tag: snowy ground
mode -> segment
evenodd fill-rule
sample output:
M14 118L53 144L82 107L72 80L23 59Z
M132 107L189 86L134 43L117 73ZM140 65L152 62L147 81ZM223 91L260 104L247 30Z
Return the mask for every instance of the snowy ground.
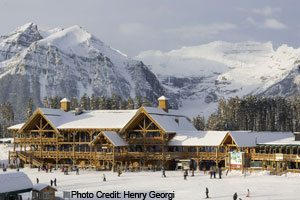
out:
M36 169L25 168L20 170L28 175L35 185L37 177L41 183L50 184L50 179L57 178L57 191L56 196L62 197L62 191L68 191L91 192L95 195L97 191L108 192L118 191L122 193L123 198L123 191L140 192L145 192L149 193L150 191L175 193L175 200L192 200L205 199L205 188L208 187L210 199L223 200L233 199L231 198L236 191L240 199L273 200L299 199L300 193L300 174L289 174L281 176L274 176L264 172L249 174L245 177L240 171L233 171L221 179L210 179L208 175L204 175L203 172L196 172L194 177L189 176L187 180L183 180L183 173L180 171L166 171L167 178L161 178L161 172L124 172L119 178L116 173L110 172L81 170L79 176L72 172L68 175L64 175L61 171L54 171L51 173L40 172ZM0 159L7 159L4 150L7 148L0 148ZM246 197L247 188L250 188L251 198ZM102 178L104 172L108 180L103 183ZM26 199L30 194L27 193L24 197ZM9 170L7 171L15 171L15 169ZM148 195L145 199L150 199Z
M269 200L299 199L300 192L299 180L300 182L300 176L293 174L289 174L286 176L273 176L263 173L249 174L245 177L239 172L232 172L221 179L210 179L208 175L205 175L201 172L196 172L194 177L189 176L187 180L183 180L183 176L182 172L166 171L167 178L161 178L161 172L127 172L118 177L116 173L111 172L98 172L85 170L81 170L79 176L72 172L68 175L64 175L59 171L55 171L51 173L39 172L35 169L26 168L21 170L29 176L33 183L36 183L36 178L39 178L40 183L50 184L50 179L57 178L57 196L62 196L62 191L69 191L90 192L96 194L97 191L107 192L120 191L123 196L123 191L140 192L148 192L152 191L159 192L175 192L175 200L183 200L187 199L196 200L205 198L205 187L208 187L209 191L210 199L226 200L231 199L234 193L237 192L239 198L246 199ZM251 198L246 198L246 189L250 188ZM103 173L107 176L107 182L102 182ZM151 199L149 197L145 199Z

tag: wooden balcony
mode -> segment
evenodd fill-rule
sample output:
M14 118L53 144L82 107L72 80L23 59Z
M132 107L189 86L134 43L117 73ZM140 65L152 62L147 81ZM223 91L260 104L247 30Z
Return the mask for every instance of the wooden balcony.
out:
M55 144L57 143L57 139L55 138L15 138L14 143L20 143L20 144L24 143L39 144ZM58 138L58 142L63 142L63 138Z
M249 154L251 160L258 160L275 161L298 161L299 163L300 159L300 156L295 154L279 154L281 153L273 154L257 153L253 153Z

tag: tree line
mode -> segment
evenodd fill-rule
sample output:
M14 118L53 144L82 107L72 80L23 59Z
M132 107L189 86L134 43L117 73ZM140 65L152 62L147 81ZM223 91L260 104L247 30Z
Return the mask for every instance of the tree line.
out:
M217 112L210 115L207 121L199 115L192 120L195 127L199 130L240 130L263 131L287 131L296 132L300 131L300 98L284 98L280 97L272 98L268 98L252 96L248 96L244 98L235 97L228 100L221 99L219 102Z
M71 110L74 110L79 107L85 110L116 110L137 109L143 106L151 106L151 104L147 98L143 98L139 95L136 95L135 98L122 99L117 95L114 94L110 97L98 96L92 95L87 97L87 94L83 94L83 95L79 100L75 97L73 97L69 100L71 101L70 106ZM7 131L7 127L20 122L15 122L14 117L14 111L12 107L10 102L5 102L7 103L0 104L0 138L5 137L9 137L12 135ZM42 107L56 109L60 109L60 102L62 98L57 96L53 97L44 97L42 104ZM26 110L26 116L24 116L24 121L32 115L35 108L39 107L39 105L33 105L33 101L30 97L27 101Z

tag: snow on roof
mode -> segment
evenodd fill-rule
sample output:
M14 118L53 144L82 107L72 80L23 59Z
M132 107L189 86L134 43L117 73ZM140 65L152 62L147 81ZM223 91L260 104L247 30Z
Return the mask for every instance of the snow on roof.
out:
M164 96L162 96L157 99L159 100L169 100Z
M1 184L0 190L0 194L2 193L6 193L11 192L25 190L31 190L33 186L31 181L25 173L21 172L6 172L4 173L0 173L0 186Z
M83 113L79 115L75 115L74 111L67 112L57 109L51 109L39 108L47 118L57 129L80 128L123 128L135 114L136 114L137 110L99 110L83 111Z
M103 131L99 134L103 133L103 135L104 135L111 141L114 146L128 146L128 143L125 141L123 139L117 132L107 131Z
M58 191L56 189L46 184L40 183L35 185L34 185L32 189L38 191L40 191L49 186L50 187L55 190Z
M64 98L59 102L71 102L68 98Z
M257 145L258 144L278 144L278 142L287 140L289 141L294 140L294 136L293 133L289 132L261 132L241 131L230 131L230 134L238 147L253 147Z
M169 109L167 113L165 110L155 107L142 107L148 112L146 113L153 114L165 115L176 116L180 116L185 117L184 115L177 110Z
M8 129L18 129L22 128L22 126L26 123L22 123L18 124L8 127Z
M196 130L192 124L192 123L188 121L185 117L172 116L168 115L164 115L150 114L151 117L167 132L171 132L184 131L182 130L189 131L196 131Z
M3 142L10 142L8 141L12 142L13 140L13 138L1 138L0 141Z
M228 132L226 131L179 131L181 132L176 132L176 135L169 141L168 145L171 146L219 146Z

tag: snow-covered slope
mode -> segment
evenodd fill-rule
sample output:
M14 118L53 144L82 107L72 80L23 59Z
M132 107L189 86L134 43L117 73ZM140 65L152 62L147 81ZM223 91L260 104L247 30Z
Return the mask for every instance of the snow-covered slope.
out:
M294 49L285 45L281 46L275 50L270 42L264 43L253 42L231 43L221 41L218 41L199 46L185 47L167 52L153 51L146 51L139 54L136 58L142 60L147 64L151 66L152 70L156 73L163 84L170 89L181 94L182 104L181 110L190 116L194 116L200 114L207 116L216 110L217 101L221 98L226 98L237 96L241 97L249 94L260 95L275 96L279 95L284 96L290 96L295 94L295 83L300 80L297 69L298 61L300 54L300 49ZM292 90L289 92L278 92L278 85L276 91L273 87L287 78L291 73L298 77L295 81L290 79L286 81L285 86L283 90Z
M133 97L138 94L146 98L155 103L158 96L165 94L170 94L167 90L163 88L155 75L140 61L132 59L107 45L79 26L74 26L64 29L57 28L49 31L39 31L36 24L28 23L18 29L8 36L3 36L0 45L0 87L0 102L9 101L14 105L20 106L28 97L32 97L35 105L39 105L44 97L49 96L70 97L75 96L79 98L83 93L99 95L109 96L116 94L123 98Z

